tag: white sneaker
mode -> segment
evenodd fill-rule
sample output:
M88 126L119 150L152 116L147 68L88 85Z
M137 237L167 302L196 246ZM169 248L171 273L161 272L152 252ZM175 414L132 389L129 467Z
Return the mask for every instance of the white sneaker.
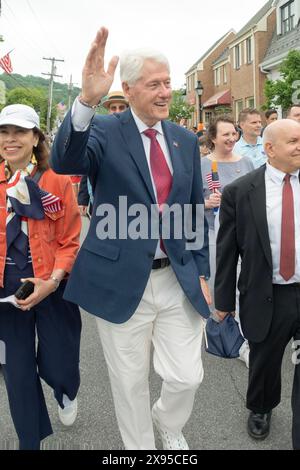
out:
M188 445L182 433L183 432L174 433L168 430L161 425L155 413L154 406L152 409L152 418L155 425L160 435L162 442L164 450L189 450Z
M77 416L78 405L77 403L77 399L76 397L73 401L69 401L69 404L62 409L59 405L58 408L58 413L60 420L65 426L72 426Z
M249 346L248 341L245 340L239 350L239 355L238 359L244 362L245 362L246 367L249 368L249 356L250 350Z

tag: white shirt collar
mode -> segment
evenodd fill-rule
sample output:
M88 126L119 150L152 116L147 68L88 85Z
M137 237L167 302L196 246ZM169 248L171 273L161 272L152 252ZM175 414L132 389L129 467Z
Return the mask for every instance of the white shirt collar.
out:
M134 112L131 107L131 112L132 114L139 131L142 134L145 130L149 129L149 125L148 127ZM156 130L159 134L163 135L163 133L161 121L158 121L155 125L151 127L151 128Z
M274 183L279 184L281 185L286 174L280 170L274 167L267 162L266 167L266 172L269 177ZM299 178L299 170L297 170L295 171L290 173L291 175L296 177Z

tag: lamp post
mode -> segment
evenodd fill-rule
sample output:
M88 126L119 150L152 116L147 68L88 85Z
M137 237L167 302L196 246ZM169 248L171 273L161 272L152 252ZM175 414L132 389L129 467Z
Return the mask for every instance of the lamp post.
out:
M202 112L201 97L203 93L203 86L200 80L197 81L197 86L195 87L195 91L198 96L199 114L199 122L202 122Z

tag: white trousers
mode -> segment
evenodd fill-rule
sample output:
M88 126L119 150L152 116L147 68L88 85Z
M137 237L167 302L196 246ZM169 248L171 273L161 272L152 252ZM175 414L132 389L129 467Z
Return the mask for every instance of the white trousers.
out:
M189 418L192 411L195 393L203 378L203 369L201 357L201 345L204 321L188 300L180 286L171 267L152 270L144 294L136 311L126 323L116 325L97 317L97 324L109 373L117 420L125 448L129 450L155 449L155 445L151 412L149 390L149 377L151 341L154 347L154 368L163 380L160 399L155 403L156 415L163 426L173 432L181 431Z

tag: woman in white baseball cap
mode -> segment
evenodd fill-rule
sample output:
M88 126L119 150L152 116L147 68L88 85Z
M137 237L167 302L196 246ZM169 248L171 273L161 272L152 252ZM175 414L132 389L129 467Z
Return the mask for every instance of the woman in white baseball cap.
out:
M66 426L72 424L76 418L77 408L76 396L79 388L79 350L81 327L80 313L77 306L62 299L67 277L77 256L81 224L79 212L69 177L55 174L48 166L49 150L45 143L45 137L40 128L39 116L32 107L20 104L14 104L4 108L0 114L0 229L2 235L0 241L0 340L5 346L5 355L1 359L12 418L18 435L21 449L40 449L40 441L53 433L40 380L41 377L52 387L59 406L59 417ZM24 281L30 281L17 297L13 295ZM36 352L36 337L39 343Z

